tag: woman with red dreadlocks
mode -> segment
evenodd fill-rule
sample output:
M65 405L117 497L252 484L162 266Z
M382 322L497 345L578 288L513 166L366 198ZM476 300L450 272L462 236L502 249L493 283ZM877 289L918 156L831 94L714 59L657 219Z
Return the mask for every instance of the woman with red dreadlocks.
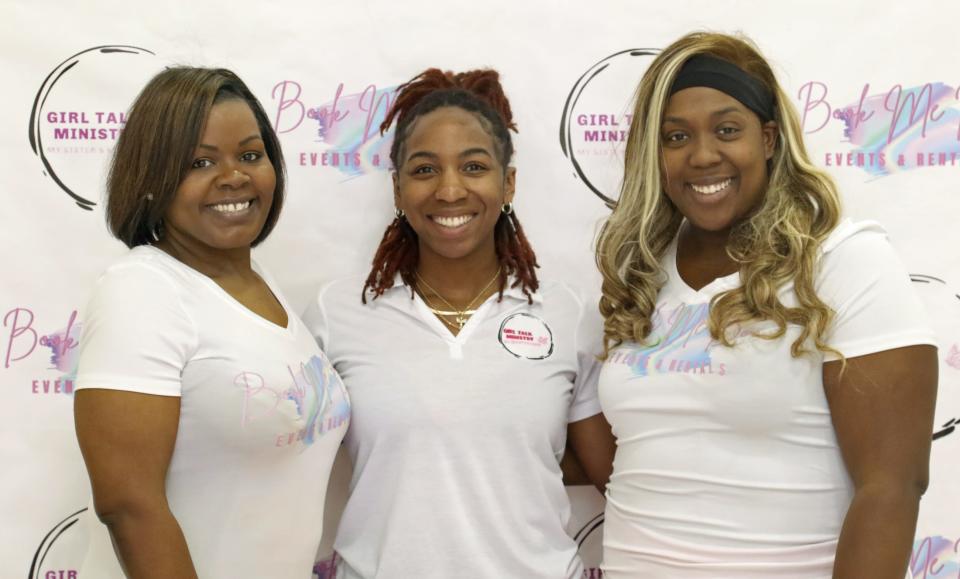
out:
M595 389L602 328L595 303L563 284L538 280L536 259L513 209L516 178L510 129L515 130L510 106L494 70L481 70L455 74L431 68L401 87L381 131L396 123L391 155L396 218L386 230L367 280L340 280L323 287L305 315L306 322L342 377L353 402L353 420L345 442L354 465L350 492L334 546L342 562L337 578L480 578L571 579L583 575L575 543L564 530L570 511L558 464L567 440L591 482L603 490L611 469L614 442L599 407Z

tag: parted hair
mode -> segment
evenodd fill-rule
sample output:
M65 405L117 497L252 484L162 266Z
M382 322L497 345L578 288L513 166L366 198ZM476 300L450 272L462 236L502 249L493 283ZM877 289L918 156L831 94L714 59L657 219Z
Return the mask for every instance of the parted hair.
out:
M162 220L191 164L209 112L213 105L226 100L237 99L246 102L255 116L267 155L276 172L276 186L271 207L264 225L252 245L256 245L267 237L275 225L283 204L285 177L285 167L279 141L262 106L242 80L229 70L217 68L172 67L164 70L150 80L134 101L127 116L127 122L116 143L107 180L106 218L111 233L129 247L150 243L162 235Z
M514 153L510 131L516 131L509 102L500 83L498 71L487 69L456 73L430 68L399 87L396 97L380 128L382 135L395 123L394 138L389 156L395 171L402 166L405 144L418 118L442 107L456 107L476 115L482 125L493 137L497 159L505 172ZM419 251L417 235L405 218L398 217L387 228L374 256L372 267L364 286L362 298L365 304L368 291L374 300L392 286L397 274L408 287L415 287ZM520 286L530 302L539 285L535 269L539 267L534 253L514 212L500 215L494 230L496 254L500 263L499 295L501 299L509 276L515 277L512 287Z
M753 214L732 228L726 251L739 266L742 285L715 295L710 304L709 327L712 337L723 345L732 346L738 328L755 321L773 321L777 330L752 334L767 339L780 339L792 323L802 330L790 347L795 358L809 351L809 339L816 350L838 353L825 342L825 334L834 313L814 290L820 246L839 221L840 201L831 177L811 164L803 142L799 117L760 51L745 37L695 31L665 48L653 61L639 82L626 149L624 177L618 202L599 234L596 258L603 280L600 308L604 318L605 354L626 340L642 344L650 334L657 295L667 279L660 261L684 219L663 190L661 127L672 84L681 66L694 55L705 54L730 62L761 81L774 97L778 132L773 156L767 163L769 178L766 192ZM778 290L792 282L798 304L790 308L779 299Z

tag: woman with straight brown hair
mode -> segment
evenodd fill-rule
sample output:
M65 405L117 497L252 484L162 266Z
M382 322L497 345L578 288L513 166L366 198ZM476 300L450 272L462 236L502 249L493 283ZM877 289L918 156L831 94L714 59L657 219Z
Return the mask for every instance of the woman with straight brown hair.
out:
M841 219L839 196L831 179L808 160L797 115L765 59L747 39L722 34L692 33L671 44L656 57L640 81L628 140L622 194L600 237L597 258L604 279L601 309L605 319L606 357L599 385L601 402L619 443L608 491L604 533L604 576L610 578L903 579L909 560L919 501L926 485L937 380L936 342L908 277L879 224Z
M284 167L279 142L259 102L240 79L229 70L179 67L165 70L151 80L134 102L115 150L108 181L107 218L112 233L132 249L101 276L85 313L75 400L76 431L94 493L92 510L103 524L90 520L90 544L82 569L83 577L149 579L310 578L320 536L325 490L332 462L349 420L350 406L341 381L299 319L293 315L271 277L251 259L251 248L265 239L275 225L283 201Z

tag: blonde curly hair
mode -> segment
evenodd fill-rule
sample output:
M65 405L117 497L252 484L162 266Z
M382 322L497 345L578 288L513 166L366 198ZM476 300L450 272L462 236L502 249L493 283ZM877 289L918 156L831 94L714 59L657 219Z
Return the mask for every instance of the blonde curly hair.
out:
M679 229L684 218L662 189L660 129L674 79L682 65L694 55L706 54L732 63L762 82L774 97L778 132L773 156L768 162L769 184L758 209L731 230L726 252L739 266L742 286L715 295L710 303L709 326L711 336L726 347L733 344L735 328L752 321L770 320L776 324L777 330L753 335L772 340L784 336L788 323L802 328L790 350L795 358L809 351L807 341L812 338L815 349L840 355L823 340L834 313L818 296L814 288L820 245L840 220L840 200L832 179L811 163L803 143L799 117L766 61L751 41L743 37L696 31L677 40L658 55L643 76L636 91L633 115L626 147L625 170L620 197L598 237L596 260L603 277L600 309L604 317L604 356L623 342L643 344L650 333L658 293L667 279L660 260ZM778 297L778 289L792 282L798 306L788 308Z

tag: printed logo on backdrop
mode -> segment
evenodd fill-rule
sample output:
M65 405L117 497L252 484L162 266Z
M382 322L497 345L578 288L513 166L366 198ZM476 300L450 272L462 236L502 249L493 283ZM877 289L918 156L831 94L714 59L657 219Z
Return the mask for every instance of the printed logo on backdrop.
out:
M960 575L960 538L953 539L941 536L929 536L915 539L909 567L909 578L914 579L954 579Z
M83 508L69 515L55 525L43 538L33 556L27 579L80 579L78 572L80 560L76 555L84 553L85 541L85 533L77 531L76 525L87 508Z
M911 274L910 279L930 314L929 318L939 342L939 355L941 362L937 404L933 437L934 441L941 440L955 433L960 427L960 288L952 288L944 279L926 274Z
M812 134L827 130L838 137L838 143L848 144L849 148L826 152L820 161L827 167L855 167L875 178L899 172L934 166L960 168L960 88L937 81L911 86L895 85L877 87L865 82L856 99L851 100L845 90L841 98L831 93L831 87L819 81L811 81L802 85L796 95L804 134Z
M518 313L509 316L503 320L499 329L498 340L503 347L515 357L533 360L542 360L553 354L554 344L552 332L546 323L538 317L527 313Z
M562 112L559 137L562 151L571 164L574 176L610 208L617 200L623 172L623 153L632 116L632 97L639 79L660 49L637 48L620 51L601 59L580 76L568 95Z
M349 87L341 82L332 93L319 95L306 94L301 83L294 80L283 80L274 85L271 95L275 107L274 128L282 138L288 164L338 171L348 178L390 169L389 153L392 142L392 130L381 136L379 128L396 95L397 86L381 87L373 83L360 87Z
M43 175L50 178L79 208L90 210L98 203L109 155L126 121L126 111L136 95L157 68L153 52L140 47L120 45L92 47L70 56L49 72L37 92L30 115L29 132L30 147L39 160Z
M32 309L25 307L14 307L4 313L2 319L2 338L0 354L3 360L2 370L7 371L35 357L43 357L49 359L48 373L30 378L24 386L37 395L73 394L77 366L79 338L82 327L77 318L77 310L72 310L63 326L48 319L39 319Z

